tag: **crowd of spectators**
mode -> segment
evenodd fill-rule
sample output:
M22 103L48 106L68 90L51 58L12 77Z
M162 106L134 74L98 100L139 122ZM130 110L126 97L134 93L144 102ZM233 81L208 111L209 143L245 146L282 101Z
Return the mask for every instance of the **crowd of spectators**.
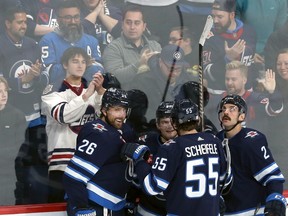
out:
M77 133L84 123L79 120L90 121L85 113L86 109L95 113L99 112L97 96L104 94L102 88L117 87L127 91L132 103L132 109L126 120L139 135L157 130L155 115L158 106L164 101L172 101L176 99L191 98L196 104L193 85L199 82L199 68L203 69L203 82L205 86L205 121L209 121L213 132L221 129L217 112L217 105L223 96L231 93L240 95L246 100L248 107L247 127L253 127L267 134L267 138L275 159L284 175L288 176L286 160L288 140L288 98L287 83L288 79L287 0L252 1L244 0L153 0L149 1L131 0L1 0L0 8L0 94L5 96L0 102L0 142L5 160L1 159L0 170L10 170L1 173L1 184L11 184L1 188L0 205L28 204L64 201L57 198L53 200L51 181L60 182L64 171L75 150ZM203 48L203 53L199 54L198 42L208 15L212 16L214 24ZM65 127L64 137L59 148L56 134ZM62 197L64 193L61 183L59 187L54 185ZM80 49L71 54L65 52L76 47ZM75 82L74 72L79 74L81 70L80 79ZM14 175L6 164L13 165ZM90 95L87 99L84 93L87 90ZM68 89L68 96L62 95ZM78 69L76 64L82 64ZM284 189L288 189L287 182Z

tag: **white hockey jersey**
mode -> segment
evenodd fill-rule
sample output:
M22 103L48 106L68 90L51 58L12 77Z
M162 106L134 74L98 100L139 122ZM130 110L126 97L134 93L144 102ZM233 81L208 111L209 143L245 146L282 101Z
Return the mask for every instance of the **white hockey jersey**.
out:
M74 87L65 81L64 81L60 87L55 90L56 86L50 85L46 87L42 97L42 114L47 116L46 130L48 138L48 157L49 171L56 170L64 171L68 163L74 154L76 145L76 140L78 133L84 124L97 118L97 112L100 113L100 109L102 97L95 92L86 102L82 99L82 95L86 92L86 89L83 82L80 87Z

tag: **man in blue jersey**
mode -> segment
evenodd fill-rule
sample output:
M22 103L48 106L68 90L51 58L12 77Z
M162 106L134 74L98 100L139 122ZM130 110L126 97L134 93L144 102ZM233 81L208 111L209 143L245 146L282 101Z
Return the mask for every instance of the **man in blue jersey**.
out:
M124 122L127 116L127 111L129 111L129 106L128 95L126 91L114 88L108 88L105 92L102 99L101 114L100 118L91 122L85 124L78 134L77 141L76 151L64 173L64 185L67 195L67 212L69 216L90 215L104 216L113 215L121 216L124 215L124 209L126 202L126 195L132 180L133 172L132 165L123 160L120 156L121 149L125 142L130 142L135 139L130 127Z
M226 211L225 215L256 215L263 214L272 216L273 215L284 216L286 209L286 199L282 196L283 188L284 178L269 149L265 135L258 131L250 128L243 128L241 124L244 121L247 114L247 106L245 101L241 96L237 95L229 94L220 101L218 115L223 130L216 135L222 140L228 139L231 156L231 166L234 181L228 192L224 193L224 197L226 205Z
M175 215L188 216L186 215L201 216L206 215L215 216L219 214L220 184L226 182L230 182L232 178L230 174L226 175L227 163L222 146L221 141L211 134L197 131L200 120L198 108L196 104L189 99L184 99L175 102L171 115L172 123L178 133L178 137L164 143L158 150L153 159L152 167L145 161L147 154L147 146L141 145L134 143L127 143L122 150L123 155L134 160L136 173L142 187L145 192L150 195L155 195L163 193L166 199L166 207L167 215Z
M148 146L150 150L150 158L152 158L156 155L158 150L163 144L169 140L174 138L177 136L177 132L171 123L171 114L174 103L174 101L162 101L156 111L156 123L157 131L151 131L146 133L139 137L138 143L143 144ZM165 202L165 198L163 194L154 196L150 196L143 192L139 192L139 203L137 209L137 216L154 215L166 215Z
M59 2L56 12L57 20L59 27L54 30L54 32L51 32L42 37L39 43L42 53L41 57L44 64L48 67L50 67L49 74L50 83L53 83L58 80L63 80L65 77L65 72L61 64L61 58L65 50L70 47L74 46L83 48L91 58L91 62L89 63L84 75L84 77L89 83L93 78L94 74L99 71L104 72L104 69L101 63L101 53L98 41L96 38L90 35L83 33L83 28L80 21L80 10L78 2L75 0L67 0Z

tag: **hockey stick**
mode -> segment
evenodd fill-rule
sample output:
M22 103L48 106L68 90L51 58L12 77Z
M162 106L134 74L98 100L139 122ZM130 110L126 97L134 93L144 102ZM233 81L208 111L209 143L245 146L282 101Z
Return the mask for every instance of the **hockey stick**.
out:
M199 105L198 103L201 120L201 128L203 132L204 130L204 99L203 80L203 60L202 55L203 47L205 43L207 37L213 25L213 19L211 15L208 15L206 21L204 28L199 40L199 66L198 70L199 78L199 83L200 87L199 92Z
M162 102L165 101L167 93L169 87L172 74L174 70L177 59L175 58L173 58L173 60L170 70L168 78L166 84L164 92L162 98ZM181 30L180 33L181 31L180 35L182 39L183 35L183 18L182 13L179 6L177 4L176 8L179 15L180 21L180 26ZM175 52L179 52L180 48L178 44L176 51L175 49Z

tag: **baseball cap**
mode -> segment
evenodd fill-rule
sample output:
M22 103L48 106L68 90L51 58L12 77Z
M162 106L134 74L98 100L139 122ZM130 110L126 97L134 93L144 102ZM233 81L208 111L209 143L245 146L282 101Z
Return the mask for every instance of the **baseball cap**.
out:
M235 12L236 8L236 0L215 0L212 6L212 9L215 10L219 10L229 12Z
M180 66L187 66L189 65L184 59L185 54L184 53L183 49L178 46L173 44L169 44L162 48L160 55L161 60L165 62L165 64L170 65L172 65L175 61L175 65Z

